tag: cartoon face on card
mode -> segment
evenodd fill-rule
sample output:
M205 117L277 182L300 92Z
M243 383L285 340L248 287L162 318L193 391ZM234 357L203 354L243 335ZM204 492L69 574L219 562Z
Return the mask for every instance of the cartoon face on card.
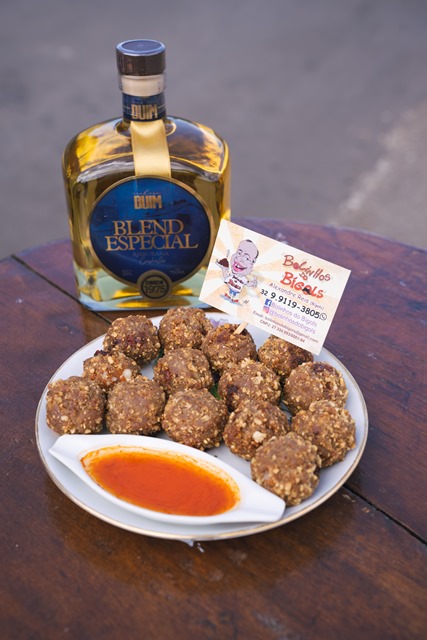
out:
M230 301L234 304L239 304L240 296L246 287L257 287L257 279L253 272L259 253L257 247L253 241L249 239L244 239L239 242L237 248L229 248L225 257L215 261L222 273L222 278L225 285L223 294L224 299Z

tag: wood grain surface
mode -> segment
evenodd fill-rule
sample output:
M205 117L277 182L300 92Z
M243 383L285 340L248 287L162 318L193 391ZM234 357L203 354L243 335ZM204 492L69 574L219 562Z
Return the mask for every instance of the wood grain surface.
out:
M426 332L426 252L369 234L311 225L268 220L239 219L240 224L351 269L351 276L325 344L353 374L365 397L370 420L367 447L359 465L344 487L322 506L294 522L260 534L234 539L190 544L144 536L119 529L92 516L70 501L50 480L40 460L35 442L34 421L38 401L48 380L57 367L78 348L103 333L117 313L93 313L76 302L69 241L63 241L21 253L0 262L1 342L1 502L3 512L0 531L1 554L0 637L15 639L86 638L279 638L288 640L334 638L424 638L427 630L426 525L424 497L426 482L425 461L427 453L425 435L426 397L425 362Z

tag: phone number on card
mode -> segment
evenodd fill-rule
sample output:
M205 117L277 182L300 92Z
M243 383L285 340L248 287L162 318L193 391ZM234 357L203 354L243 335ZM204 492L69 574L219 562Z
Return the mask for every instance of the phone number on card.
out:
M325 321L327 318L327 314L311 308L305 305L299 304L296 301L286 297L273 291L270 291L266 289L261 289L260 293L264 296L269 296L265 303L267 307L270 306L272 301L283 307L288 307L291 309L295 309L313 318Z

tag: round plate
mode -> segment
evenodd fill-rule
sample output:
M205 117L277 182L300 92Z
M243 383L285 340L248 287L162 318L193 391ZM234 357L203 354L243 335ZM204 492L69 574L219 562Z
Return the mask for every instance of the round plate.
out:
M82 508L97 517L118 527L148 536L188 541L213 540L231 538L254 534L283 525L308 513L330 498L344 483L356 468L365 447L368 433L368 417L364 398L356 382L350 373L335 356L323 348L319 356L315 356L315 360L329 363L342 373L349 392L346 407L356 422L356 447L348 453L343 461L321 470L319 484L311 497L297 506L286 508L282 518L272 523L234 523L200 526L179 526L148 519L125 510L111 503L90 488L72 472L48 452L59 436L46 425L46 387L41 397L36 414L36 436L39 453L49 475L63 493ZM92 356L96 350L101 349L104 336L100 336L77 351L55 372L50 381L82 374L84 360ZM224 443L219 447L207 452L230 464L250 478L250 463L231 453ZM257 347L264 343L269 334L251 325L248 329L253 337ZM207 313L208 317L215 323L229 322L238 323L236 319L221 313ZM143 376L152 377L154 368L150 365L142 369ZM152 318L153 324L158 325L162 317ZM155 437L168 437L164 435Z

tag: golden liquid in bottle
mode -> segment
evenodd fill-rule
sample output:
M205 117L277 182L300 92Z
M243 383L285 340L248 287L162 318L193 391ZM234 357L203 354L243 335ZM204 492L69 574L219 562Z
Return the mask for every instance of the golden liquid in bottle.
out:
M198 300L210 254L206 256L198 270L185 280L176 283L167 297L160 300L146 299L136 285L124 282L110 274L98 261L91 247L89 221L94 204L105 191L122 180L134 176L133 158L128 124L119 118L87 128L69 142L63 156L63 170L73 251L73 261L79 299L85 306L99 310L161 309L182 305L205 306ZM222 219L230 218L230 164L227 144L212 130L202 125L178 118L168 117L165 124L173 179L190 188L202 201L210 214L215 236Z

